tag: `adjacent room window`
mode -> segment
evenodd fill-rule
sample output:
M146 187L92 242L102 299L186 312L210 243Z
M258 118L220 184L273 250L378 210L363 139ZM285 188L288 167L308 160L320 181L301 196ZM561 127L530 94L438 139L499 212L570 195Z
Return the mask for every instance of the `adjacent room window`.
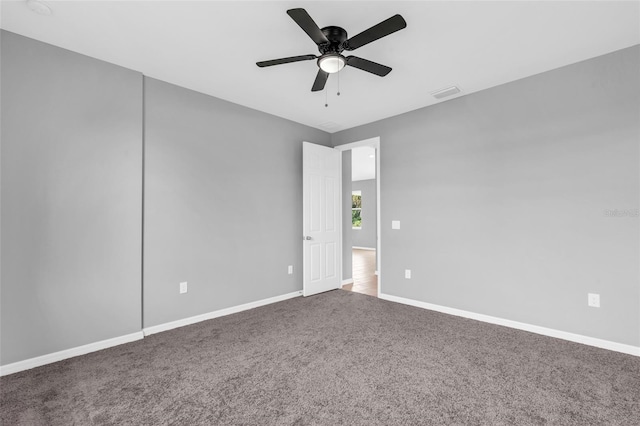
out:
M352 191L352 229L361 229L361 224L362 220L361 215L362 204L362 199L361 190Z

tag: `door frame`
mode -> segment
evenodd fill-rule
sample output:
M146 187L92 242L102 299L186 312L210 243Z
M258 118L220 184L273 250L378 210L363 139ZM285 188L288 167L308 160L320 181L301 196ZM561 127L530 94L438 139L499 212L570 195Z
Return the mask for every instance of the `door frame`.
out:
M382 292L382 264L381 260L382 256L381 217L381 196L380 192L381 183L380 160L380 136L371 138L341 145L336 146L333 148L341 152L360 147L373 147L376 151L376 199L377 197L376 210L377 219L376 228L377 237L376 244L376 262L378 279L377 296L379 299ZM343 245L343 224L341 224L339 237L341 249ZM341 193L340 199L342 202L342 179L349 178L341 175L340 191ZM344 262L341 261L340 267L341 281L343 276L343 268ZM341 222L343 219L344 214L341 214Z

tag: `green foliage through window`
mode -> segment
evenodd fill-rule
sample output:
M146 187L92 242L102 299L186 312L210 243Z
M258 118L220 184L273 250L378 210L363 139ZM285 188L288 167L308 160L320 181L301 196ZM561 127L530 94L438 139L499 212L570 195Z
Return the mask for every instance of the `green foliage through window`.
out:
M362 200L361 191L353 191L352 196L352 228L360 228L362 223L361 212L361 207Z
M357 228L361 227L361 210L352 209L352 227L356 227Z

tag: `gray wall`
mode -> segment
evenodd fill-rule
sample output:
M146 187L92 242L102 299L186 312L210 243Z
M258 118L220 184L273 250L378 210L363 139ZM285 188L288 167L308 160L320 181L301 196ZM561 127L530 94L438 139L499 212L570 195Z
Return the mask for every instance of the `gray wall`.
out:
M138 331L141 326L141 310L142 78L141 74L10 33L2 31L1 36L1 140L1 266L1 344L0 361L2 365Z
M142 292L142 225L143 125L145 129L145 248L144 325L149 326L302 289L302 140L331 145L327 133L151 79L146 79L146 125L143 119L143 79L142 74L3 31L1 50L2 76L1 215L1 365L140 331L143 325ZM178 282L189 281L189 293L179 296ZM287 265L295 266L294 275L287 275Z
M342 207L343 211L342 224L342 237L343 241L342 248L343 267L342 279L343 281L352 279L352 244L352 219L351 212L352 198L351 200L352 184L351 178L352 174L352 150L346 150L342 152Z
M639 223L638 216L609 217L605 210L639 208L640 70L640 47L636 46L378 122L331 135L335 145L381 136L382 286L384 293L637 346L640 342ZM587 292L601 293L601 309L587 307ZM391 220L401 220L401 230L391 230ZM413 279L404 280L403 269L412 269Z
M352 191L359 190L362 192L362 212L361 210L362 224L361 229L351 229L352 239L352 246L359 247L376 248L377 216L376 197L376 179L368 179L370 180L352 181Z
M159 81L145 78L145 202L144 327L151 326L302 289L302 140L330 146L330 135L324 132ZM181 295L178 290L180 281L188 281L189 292ZM294 275L287 275L287 265L294 265Z

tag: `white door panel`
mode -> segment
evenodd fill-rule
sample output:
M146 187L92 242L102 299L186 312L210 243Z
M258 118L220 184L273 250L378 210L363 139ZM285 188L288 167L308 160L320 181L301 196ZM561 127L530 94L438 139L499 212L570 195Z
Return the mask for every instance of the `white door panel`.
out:
M341 153L331 148L304 142L303 147L303 233L304 237L303 250L304 268L303 295L307 296L334 289L340 288L340 279L339 275L341 259L340 236L340 193Z

